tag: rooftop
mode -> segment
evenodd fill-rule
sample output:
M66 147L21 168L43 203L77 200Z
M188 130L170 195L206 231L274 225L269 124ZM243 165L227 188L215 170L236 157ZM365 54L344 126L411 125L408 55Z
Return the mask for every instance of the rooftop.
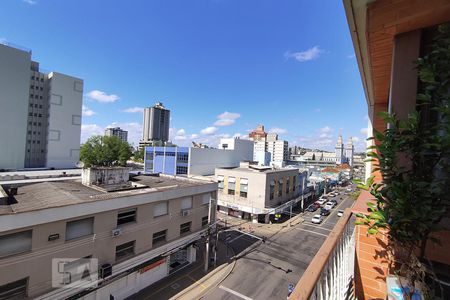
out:
M0 215L13 214L63 206L100 201L141 194L151 193L206 184L209 182L182 178L177 178L166 176L149 176L141 175L131 179L131 183L138 183L144 187L118 191L110 192L101 191L93 187L89 187L82 184L80 179L74 180L47 182L29 184L19 187L17 194L13 197L17 203L8 205L0 205ZM7 185L2 186L7 188Z

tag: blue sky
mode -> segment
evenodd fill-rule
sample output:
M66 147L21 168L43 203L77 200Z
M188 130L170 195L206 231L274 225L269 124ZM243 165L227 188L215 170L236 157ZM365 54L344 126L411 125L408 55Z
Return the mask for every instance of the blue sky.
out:
M363 149L364 129L367 125L366 103L342 2L334 0L315 1L215 0L102 1L82 0L71 1L45 0L1 0L0 5L0 40L30 48L33 52L33 59L39 61L42 68L82 78L84 82L84 96L82 140L93 134L101 134L106 126L118 125L129 130L130 142L136 143L141 134L142 115L140 110L159 101L172 111L171 135L174 142L185 146L192 140L215 145L220 137L239 135L243 137L260 122L268 129L277 132L292 145L315 147L327 149L333 148L337 136L341 131L345 139L354 135L358 150Z

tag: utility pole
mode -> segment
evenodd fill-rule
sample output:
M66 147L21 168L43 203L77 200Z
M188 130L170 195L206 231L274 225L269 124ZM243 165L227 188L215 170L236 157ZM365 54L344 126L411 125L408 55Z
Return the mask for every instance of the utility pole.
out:
M292 201L294 200L291 200L290 204L290 208L289 223L289 227L291 227L291 223L292 213Z
M214 208L213 205L214 201L211 196L210 199L209 205L208 222L208 226L206 232L206 243L205 260L205 264L204 269L205 273L208 271L209 267L209 255L211 227L211 220L212 212Z

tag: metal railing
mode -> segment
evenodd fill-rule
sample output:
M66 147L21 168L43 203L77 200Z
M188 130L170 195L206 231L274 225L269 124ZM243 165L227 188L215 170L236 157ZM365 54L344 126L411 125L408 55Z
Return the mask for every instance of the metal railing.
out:
M343 215L321 247L297 284L289 299L295 299L304 300L309 299L316 300L334 299L338 300L355 299L353 282L354 276L355 246L355 238L354 225L351 218L352 214L350 209L346 209Z

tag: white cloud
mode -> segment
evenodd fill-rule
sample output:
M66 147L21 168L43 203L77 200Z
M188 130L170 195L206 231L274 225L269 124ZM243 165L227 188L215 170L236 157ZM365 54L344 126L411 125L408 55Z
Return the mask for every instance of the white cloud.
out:
M102 91L97 90L93 90L86 94L86 96L95 101L97 101L103 103L111 103L116 101L120 99L120 97L114 94L108 94Z
M176 135L180 136L184 136L186 133L184 129L179 129L176 134Z
M365 136L367 136L368 130L367 128L361 128L360 131L361 134Z
M313 60L319 57L322 52L324 52L325 51L318 46L314 46L314 47L308 49L304 51L296 52L289 52L289 51L285 53L285 57L288 59L292 58L300 62L303 62Z
M35 0L22 0L22 2L23 2L30 5L34 5L38 2Z
M199 137L199 135L197 134L191 134L190 138L193 139L195 139Z
M352 141L355 143L359 142L359 138L357 137L352 137Z
M218 120L213 124L216 126L229 126L235 123L236 119L240 118L241 115L238 113L233 113L226 111L225 112L217 116Z
M93 110L89 109L90 108L84 105L82 105L82 116L88 116L86 117L92 116L96 114Z
M287 130L283 128L274 127L270 129L269 132L269 133L282 134L286 134L288 131Z
M328 126L326 126L324 127L319 129L319 132L322 133L326 133L328 134L332 132L334 130Z
M6 38L0 37L0 44L7 44L7 39Z
M216 133L218 129L217 127L211 126L209 127L207 127L201 130L200 133L204 135L212 135Z
M144 108L140 107L132 107L122 110L122 112L131 113L142 113L144 110Z
M242 137L241 133L235 133L233 136L233 138L241 138Z
M81 127L81 143L83 143L90 137L94 135L103 135L104 133L104 128L96 124L82 124Z
M355 58L355 54L350 54L346 56L349 60L350 59Z

